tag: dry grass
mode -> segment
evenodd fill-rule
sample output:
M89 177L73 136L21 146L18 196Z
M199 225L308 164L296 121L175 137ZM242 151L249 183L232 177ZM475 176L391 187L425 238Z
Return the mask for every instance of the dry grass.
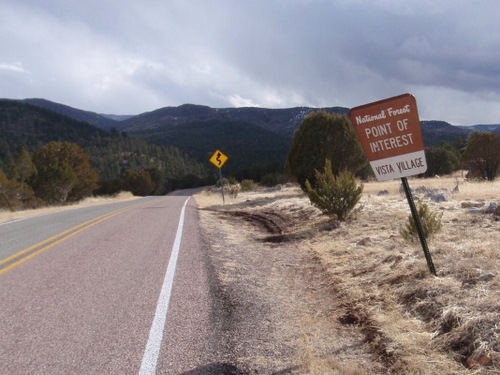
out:
M421 186L424 186L429 189L446 189L451 192L458 183L458 192L451 195L454 200L495 200L499 199L499 191L500 187L498 181L490 182L486 181L482 182L468 180L462 177L462 173L459 172L451 176L445 176L441 178L422 179L414 178L408 178L411 187L415 189ZM390 194L399 194L401 183L400 179L380 182L375 181L364 184L364 194L376 194L381 191L388 190Z
M306 197L296 187L273 193L256 192L242 193L228 204L236 204L253 212L279 212L281 216L289 218L288 232L298 248L320 261L334 297L335 319L344 326L364 335L366 343L388 374L500 374L500 258L499 248L500 222L491 214L469 211L461 206L461 202L469 200L499 203L500 182L471 182L455 177L439 179L410 180L410 187L426 186L431 189L446 189L447 202L426 201L432 211L442 211L443 229L428 245L439 277L429 274L421 246L405 243L399 233L399 228L408 218L409 210L406 200L399 192L400 181L366 183L361 204L364 208L351 220L334 229L328 229L328 220L312 207ZM323 347L326 328L306 323L302 325L303 337L299 345L305 372L312 374L368 374L362 365L343 361ZM220 197L205 193L196 198L201 207L221 203ZM376 196L380 190L388 190L390 195ZM451 193L458 180L459 192ZM298 216L302 224L297 225Z
M358 217L330 235L317 237L311 245L339 283L338 287L345 305L361 309L368 318L369 324L374 325L386 342L380 349L391 357L388 368L398 373L415 373L428 374L458 372L464 371L464 366L477 367L485 373L500 370L500 329L498 325L500 318L500 292L497 274L500 267L500 257L498 250L500 225L491 214L470 213L460 207L463 199L497 201L500 190L500 183L465 183L455 195L448 194L449 201L438 203L427 201L432 210L443 212L443 230L429 245L438 273L438 278L430 276L420 247L407 245L399 236L398 229L408 215L408 207L393 182L383 184L376 183L375 189L389 190L392 194L381 197L366 195L363 200L364 208ZM451 188L450 179L418 180L418 185L434 189ZM477 351L487 353L480 358L488 363L489 367L478 366L473 357ZM369 238L365 246L361 246L359 240ZM367 184L367 191L374 191L372 184Z
M136 199L139 198L134 196L129 192L121 192L113 196L89 197L75 204L60 206L53 206L36 209L23 210L17 211L0 210L0 223L36 216L44 215L48 214L77 208L103 204L116 202Z

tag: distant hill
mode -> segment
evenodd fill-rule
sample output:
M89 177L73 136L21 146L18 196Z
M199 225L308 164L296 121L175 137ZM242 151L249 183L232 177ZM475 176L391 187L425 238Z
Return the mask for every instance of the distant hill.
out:
M120 128L120 123L118 119L124 117L120 116L113 118L113 115L102 115L92 112L78 109L65 105L49 101L44 99L33 98L31 99L24 99L22 102L34 105L38 107L44 108L63 115L76 120L85 122L92 125L109 132L111 128Z
M465 139L472 130L464 129L463 128L454 126L446 122L442 121L421 121L421 127L422 135L424 142L425 146L429 146L433 144L437 144L443 141L447 141L451 142L455 141L457 137Z
M230 157L224 169L232 173L242 169L272 164L282 166L295 131L309 113L320 110L320 108L299 107L284 109L271 109L250 107L236 108L213 108L201 105L187 104L175 107L166 107L134 116L103 115L77 109L42 99L26 99L25 102L54 111L77 120L86 122L107 131L114 128L154 144L162 146L173 146L210 167L207 159L218 148ZM426 146L446 141L457 143L464 140L472 130L500 132L500 125L476 125L465 127L455 126L443 121L421 121L422 134ZM331 113L347 114L350 109L343 107L329 107L321 109Z
M120 121L126 120L130 118L134 117L134 115L123 115L105 114L100 114L98 115L115 121L121 122ZM115 124L115 125L120 126L119 124Z
M118 178L122 172L128 169L137 170L155 168L169 181L181 181L188 176L202 179L206 177L208 172L207 165L200 163L181 152L178 148L155 145L119 132L108 133L101 129L82 121L77 120L41 107L16 100L0 99L0 168L8 160L13 158L23 147L32 153L47 143L52 141L71 142L79 145L89 154L92 166L98 171L101 180L110 180Z
M127 131L136 132L161 127L173 126L196 120L236 121L256 125L275 133L282 135L288 138L292 138L295 130L299 127L301 122L309 113L319 110L319 108L304 107L298 107L286 109L271 109L251 107L233 108L213 108L206 106L187 104L176 107L165 107L154 111L141 114L123 121L120 128ZM329 113L336 113L347 114L350 109L342 107L321 108Z
M482 131L480 132L486 131L498 134L500 134L500 124L481 125L480 123L480 125L466 126L459 126L459 128L462 128L468 130L475 130Z
M78 144L82 147L86 147L97 138L107 136L106 132L86 122L79 121L38 106L14 100L0 100L0 161L9 155L14 156L23 146L31 152L51 141L67 141Z
M223 120L210 117L206 119L196 119L175 125L164 125L159 127L129 133L151 143L161 145L178 147L192 157L207 162L215 150L219 149L230 158L224 167L229 173L235 173L240 170L258 165L265 165L276 163L282 167L290 146L290 139L282 135L274 133L254 124L235 120Z
M282 168L288 152L293 134L307 114L319 109L303 107L284 109L240 108L228 108L218 109L200 105L187 104L177 107L167 107L133 117L123 121L121 128L128 133L156 144L165 145L174 145L190 155L206 161L217 148L229 156L229 160L225 167L228 172L238 174L238 170L273 164ZM348 113L348 108L337 107L324 109L330 112Z
M21 101L59 113L77 120L86 122L107 131L114 127L119 130L130 132L140 132L156 128L177 125L195 120L234 120L256 125L273 132L291 138L294 132L300 125L305 116L313 111L324 110L330 113L348 114L350 108L340 107L314 108L310 107L298 107L283 109L272 109L252 107L230 108L212 108L207 106L191 104L186 104L175 107L166 107L136 115L99 114L74 108L69 106L42 99L25 99ZM422 131L428 134L426 144L433 143L442 136L447 138L455 136L463 136L473 130L488 131L500 134L500 124L484 125L455 126L443 121L434 120L432 121L421 121Z

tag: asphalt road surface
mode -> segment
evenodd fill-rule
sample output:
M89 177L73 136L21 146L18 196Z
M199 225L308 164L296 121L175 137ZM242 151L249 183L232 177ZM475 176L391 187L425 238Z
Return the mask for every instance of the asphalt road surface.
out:
M209 269L198 224L196 203L187 196L150 197L133 201L72 210L0 225L0 374L189 374L218 373L214 350L217 319L210 284Z

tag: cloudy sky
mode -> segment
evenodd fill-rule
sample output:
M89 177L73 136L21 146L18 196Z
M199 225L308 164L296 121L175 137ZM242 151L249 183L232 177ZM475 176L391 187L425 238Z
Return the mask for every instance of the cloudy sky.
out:
M2 0L0 7L0 97L20 99L37 97L100 113L136 114L167 106L175 106L187 103L208 105L216 108L250 106L271 108L344 106L351 107L409 92L416 96L421 119L444 120L456 125L500 123L500 0L149 0Z

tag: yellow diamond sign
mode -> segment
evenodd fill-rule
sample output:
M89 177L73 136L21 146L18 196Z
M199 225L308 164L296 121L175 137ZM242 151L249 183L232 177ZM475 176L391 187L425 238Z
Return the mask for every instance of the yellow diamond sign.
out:
M221 168L227 160L229 158L221 152L222 151L217 150L210 159L210 163L211 161L216 167Z

